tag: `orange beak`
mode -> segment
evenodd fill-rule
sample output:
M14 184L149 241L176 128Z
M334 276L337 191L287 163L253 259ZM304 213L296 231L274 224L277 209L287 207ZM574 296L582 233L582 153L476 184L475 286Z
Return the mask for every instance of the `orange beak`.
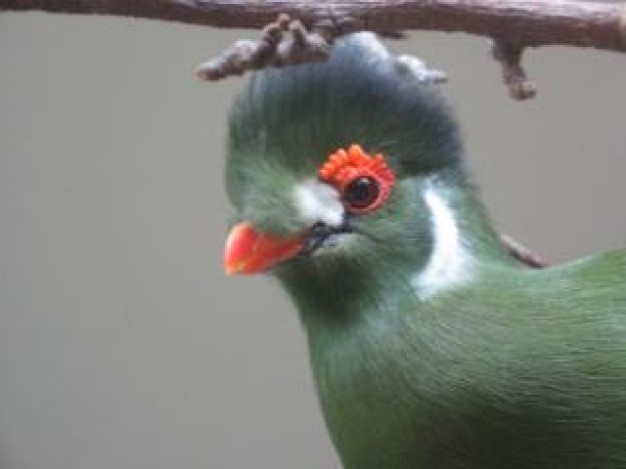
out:
M304 244L301 236L283 237L258 232L249 222L241 222L232 228L227 238L224 256L224 268L227 275L244 274L252 274L265 271L279 263L294 257L303 250Z

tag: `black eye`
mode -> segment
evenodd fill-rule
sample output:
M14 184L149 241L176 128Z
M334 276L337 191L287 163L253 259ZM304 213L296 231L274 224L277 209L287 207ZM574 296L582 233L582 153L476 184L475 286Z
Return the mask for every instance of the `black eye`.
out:
M370 177L359 177L347 185L344 191L343 198L344 202L351 208L357 210L365 210L377 200L380 192L379 184L376 180Z

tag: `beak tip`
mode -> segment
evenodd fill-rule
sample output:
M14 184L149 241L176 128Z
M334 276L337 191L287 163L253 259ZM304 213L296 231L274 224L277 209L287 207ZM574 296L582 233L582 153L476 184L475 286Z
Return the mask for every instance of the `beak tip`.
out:
M241 273L242 268L241 270L240 266L234 265L225 265L224 267L224 271L225 275L230 277L238 274Z
M281 237L265 234L256 230L249 222L242 222L232 228L227 238L224 256L224 271L227 276L243 274L252 274L264 272L279 263L296 256L302 249L302 243L300 235L289 237Z

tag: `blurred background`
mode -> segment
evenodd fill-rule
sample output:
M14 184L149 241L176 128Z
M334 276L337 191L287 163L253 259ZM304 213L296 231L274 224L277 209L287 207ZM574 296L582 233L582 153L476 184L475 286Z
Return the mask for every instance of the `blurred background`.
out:
M21 13L0 15L0 463L1 469L330 468L339 466L322 422L308 369L305 339L294 310L277 284L268 277L226 278L221 271L222 247L230 211L223 188L225 122L230 102L246 82L240 77L212 84L197 81L191 71L199 62L216 55L238 37L257 37L256 31L230 31L138 20ZM392 48L421 56L432 66L448 71L450 82L442 87L459 112L473 175L498 226L555 263L626 244L626 131L624 127L626 60L624 55L558 47L527 51L524 64L541 91L535 101L520 103L508 99L497 64L490 59L488 41L463 35L419 33Z

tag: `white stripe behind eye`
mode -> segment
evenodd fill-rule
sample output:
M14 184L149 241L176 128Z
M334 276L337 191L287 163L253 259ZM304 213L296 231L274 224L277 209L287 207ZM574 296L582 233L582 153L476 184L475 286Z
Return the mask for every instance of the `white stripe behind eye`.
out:
M424 194L424 199L431 213L432 227L432 232L434 243L432 252L426 268L420 272L412 279L412 283L418 294L422 299L432 296L443 290L459 284L467 280L470 274L469 265L470 258L463 246L460 234L454 214L443 197L439 193L431 184Z
M302 220L308 225L312 225L319 222L322 222L329 226L336 227L342 225L344 214L344 209L339 194L334 188L327 184L312 178L303 181L296 185L295 190L295 205Z

